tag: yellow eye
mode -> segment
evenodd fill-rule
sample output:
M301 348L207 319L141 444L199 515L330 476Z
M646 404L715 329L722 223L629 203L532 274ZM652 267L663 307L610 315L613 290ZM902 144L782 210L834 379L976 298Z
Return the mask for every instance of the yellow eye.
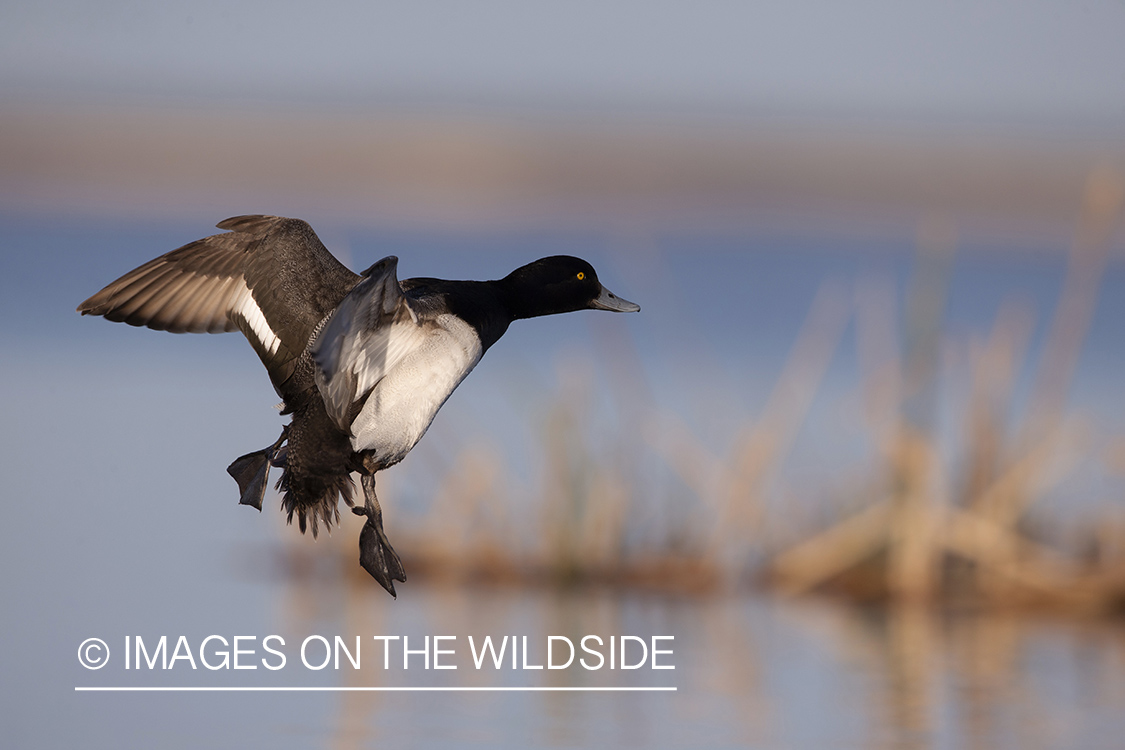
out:
M577 277L578 280L582 280L586 277L585 276L584 272L578 272Z

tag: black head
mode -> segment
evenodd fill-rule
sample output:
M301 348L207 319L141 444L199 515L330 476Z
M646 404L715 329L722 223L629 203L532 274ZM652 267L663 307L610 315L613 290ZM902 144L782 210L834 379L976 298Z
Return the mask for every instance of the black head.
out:
M586 309L600 309L621 312L633 312L641 310L639 306L618 297L602 286L593 267L584 260L569 256L551 256L536 261L515 270L500 282L508 293L510 307L514 318L526 318Z

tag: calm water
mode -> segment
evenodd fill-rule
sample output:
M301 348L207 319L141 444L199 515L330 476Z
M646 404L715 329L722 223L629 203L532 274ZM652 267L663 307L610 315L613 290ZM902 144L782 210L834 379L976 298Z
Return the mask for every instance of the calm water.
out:
M75 637L37 645L71 663L79 635L99 632L116 652L117 661L94 673L67 662L46 688L55 696L51 710L16 699L19 746L308 747L533 747L992 748L1113 748L1125 731L1125 630L1118 625L1004 616L940 616L913 610L860 610L823 601L780 601L756 597L706 599L441 587L413 584L393 603L361 581L350 589L318 578L294 585L267 585L266 607L254 614L217 608L169 620L154 628L67 628ZM529 665L543 664L546 636L566 636L577 645L585 635L674 635L659 663L672 663L675 670L537 670L474 664L467 637L529 636ZM183 658L168 671L125 671L120 664L124 634L184 636L194 658L200 658L198 644L211 633L259 636L242 644L253 653L242 663L280 662L258 645L268 632L282 636L270 644L289 659L278 672L192 669ZM676 693L261 693L70 694L73 685L447 686L676 686ZM340 666L313 672L299 662L299 643L308 636L341 637L361 666L357 670L343 653ZM457 670L427 671L418 653L403 671L400 648L393 640L386 654L374 635L409 636L414 650L426 634L458 636L442 643L441 664ZM313 643L306 654L314 667L328 658L322 643ZM205 658L218 665L222 650L211 647ZM630 663L641 658L631 642ZM563 664L566 654L556 650L555 664Z
M79 226L8 218L2 229L0 386L5 392L0 446L5 522L0 528L0 639L0 733L7 747L480 747L1109 748L1125 737L1125 627L1119 622L856 609L820 600L783 601L751 596L718 599L444 586L411 579L394 602L370 583L354 584L333 565L293 577L277 554L293 536L272 509L262 514L237 506L233 483L222 470L234 456L273 442L279 422L265 375L239 337L169 336L77 317L73 306L119 273L200 234L206 227ZM698 420L702 434L730 432L762 406L820 283L880 274L905 285L910 265L908 249L777 247L775 238L736 247L676 240L641 263L595 238L507 238L462 252L441 238L359 237L350 246L358 268L391 251L412 259L410 273L489 277L531 255L564 252L585 241L607 284L645 309L626 322L657 401ZM482 430L517 435L536 402L509 397L526 378L550 377L552 362L574 355L597 359L598 325L563 318L514 328L450 402L417 452L395 471L388 507L405 513L429 494L451 459ZM542 664L548 637L666 637L674 670L545 669L475 668L467 639L528 637L530 665ZM1009 263L985 254L959 261L948 315L953 332L987 331L1004 294L1023 292L1039 306L1038 332L1057 292L1061 261L1041 258ZM1094 412L1098 429L1121 432L1120 372L1125 353L1116 334L1125 276L1112 266L1079 371L1075 401ZM675 693L75 693L76 685L145 686L506 686L677 687ZM822 471L847 457L840 444L850 433L836 397L855 373L847 342L832 365L841 385L818 400L791 463L795 472ZM409 636L412 650L426 636L455 636L442 659L457 670L426 670L417 654L406 671L393 648L387 670L374 635ZM300 643L312 635L361 642L361 665L308 669L300 662ZM151 649L162 634L185 648L170 669L124 669L124 638L140 636ZM210 635L240 640L256 670L206 669L199 651ZM77 663L77 646L91 636L104 639L111 651L109 666L92 672ZM271 671L261 661L266 635L284 638L287 666ZM735 382L737 399L713 399ZM520 472L518 445L509 464Z

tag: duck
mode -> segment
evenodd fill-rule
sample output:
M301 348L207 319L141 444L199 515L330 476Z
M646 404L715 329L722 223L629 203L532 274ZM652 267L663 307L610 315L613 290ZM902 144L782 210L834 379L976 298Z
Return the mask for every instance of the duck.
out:
M168 332L215 333L241 331L262 362L290 420L270 447L240 456L226 469L239 486L239 503L262 510L271 468L282 469L277 485L288 524L296 517L301 534L339 526L339 501L366 520L359 534L360 565L395 599L395 581L406 582L405 569L386 536L374 475L399 463L421 439L451 394L514 321L587 309L637 313L641 307L608 291L586 260L563 255L540 258L497 280L397 279L397 257L388 255L357 275L335 258L303 219L244 214L216 224L224 232L199 239L152 260L120 277L77 306L78 313ZM358 506L351 474L359 474L364 503Z

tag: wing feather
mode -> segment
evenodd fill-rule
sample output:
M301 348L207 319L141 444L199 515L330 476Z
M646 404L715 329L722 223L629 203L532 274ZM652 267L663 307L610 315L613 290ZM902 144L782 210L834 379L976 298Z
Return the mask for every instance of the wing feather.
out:
M317 336L311 348L316 368L316 382L330 416L341 429L349 430L355 407L425 336L425 331L397 279L397 257L389 256L368 269L361 280L344 299Z
M77 307L82 314L101 315L112 321L174 332L218 332L242 330L263 361L279 391L294 370L294 360L303 353L316 329L360 279L330 255L306 221L268 216L238 216L220 222L217 227L231 231L203 238L141 265L105 287Z
M182 309L198 295L207 291L209 286L218 285L223 281L218 277L209 277L192 274L182 274L175 277L166 285L153 293L146 304L136 310L130 317L139 321L159 321L161 328L173 332L186 332L195 321L189 321L188 327L177 326L177 316Z
M212 285L198 294L195 300L180 311L173 323L193 332L205 333L214 333L223 332L230 321L227 311L231 308L234 295L239 279L235 278L226 278L221 283ZM195 323L195 328L188 328L189 323Z

